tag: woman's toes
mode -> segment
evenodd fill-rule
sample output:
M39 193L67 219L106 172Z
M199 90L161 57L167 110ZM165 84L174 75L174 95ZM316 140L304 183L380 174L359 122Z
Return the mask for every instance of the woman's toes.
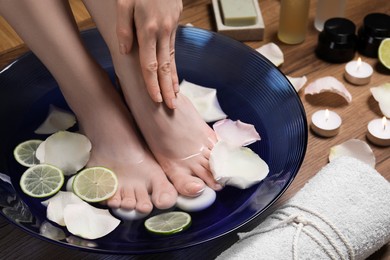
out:
M171 176L170 177L170 178L176 189L179 194L186 196L194 197L199 195L204 189L206 185L202 180L189 174L175 174Z
M204 190L206 186L203 182L201 183L197 181L192 181L187 183L186 183L183 188L181 194L188 196L197 196Z
M119 192L117 192L114 196L109 199L108 199L106 203L108 207L113 208L119 208L121 206L121 202L122 200Z
M137 202L135 208L138 211L142 213L149 213L151 212L153 208L153 204L151 202L150 196L145 188L141 186L136 189L135 192Z
M176 204L177 198L177 191L172 187L167 191L154 192L152 196L152 199L155 206L160 209L167 209L172 207ZM166 185L164 188L167 187Z

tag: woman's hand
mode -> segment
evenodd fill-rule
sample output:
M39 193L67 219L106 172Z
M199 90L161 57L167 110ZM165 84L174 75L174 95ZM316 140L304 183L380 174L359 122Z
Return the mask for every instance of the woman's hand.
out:
M120 51L123 55L129 53L131 49L136 36L138 41L139 49L140 62L144 79L150 96L156 102L165 102L170 109L175 108L176 98L176 94L179 90L179 84L176 66L174 57L176 30L183 7L182 0L117 0L117 33Z

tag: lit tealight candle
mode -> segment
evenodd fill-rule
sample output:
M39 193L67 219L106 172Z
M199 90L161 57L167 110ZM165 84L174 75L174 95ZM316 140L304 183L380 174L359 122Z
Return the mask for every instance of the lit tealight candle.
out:
M390 146L390 120L386 119L386 117L381 118L383 119L375 119L369 122L368 126L368 130L367 137L372 143L377 145L380 146Z
M312 120L311 127L314 132L319 135L325 137L331 137L337 135L339 131L342 122L341 118L336 112L330 111L328 109L324 110L320 110L316 112L312 115Z
M369 83L372 75L373 73L373 69L371 65L367 63L362 61L360 57L359 57L357 61L351 61L346 64L345 69L345 73L344 75L346 80L351 83L357 85L364 85Z

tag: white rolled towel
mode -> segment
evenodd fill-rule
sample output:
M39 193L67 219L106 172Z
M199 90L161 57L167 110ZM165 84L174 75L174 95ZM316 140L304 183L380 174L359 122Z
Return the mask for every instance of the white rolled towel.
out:
M240 239L235 244L220 255L217 259L276 259L280 260L287 259L365 259L390 241L390 183L374 169L368 165L356 159L349 157L340 157L331 162L318 172L301 190L282 206L274 212L252 231L238 234Z

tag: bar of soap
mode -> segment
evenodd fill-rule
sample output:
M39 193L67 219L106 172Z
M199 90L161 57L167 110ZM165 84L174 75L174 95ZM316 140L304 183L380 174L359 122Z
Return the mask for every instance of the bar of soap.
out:
M220 4L223 20L224 25L229 26L247 26L256 24L257 20L257 16L254 4L253 5L253 0L220 0Z

